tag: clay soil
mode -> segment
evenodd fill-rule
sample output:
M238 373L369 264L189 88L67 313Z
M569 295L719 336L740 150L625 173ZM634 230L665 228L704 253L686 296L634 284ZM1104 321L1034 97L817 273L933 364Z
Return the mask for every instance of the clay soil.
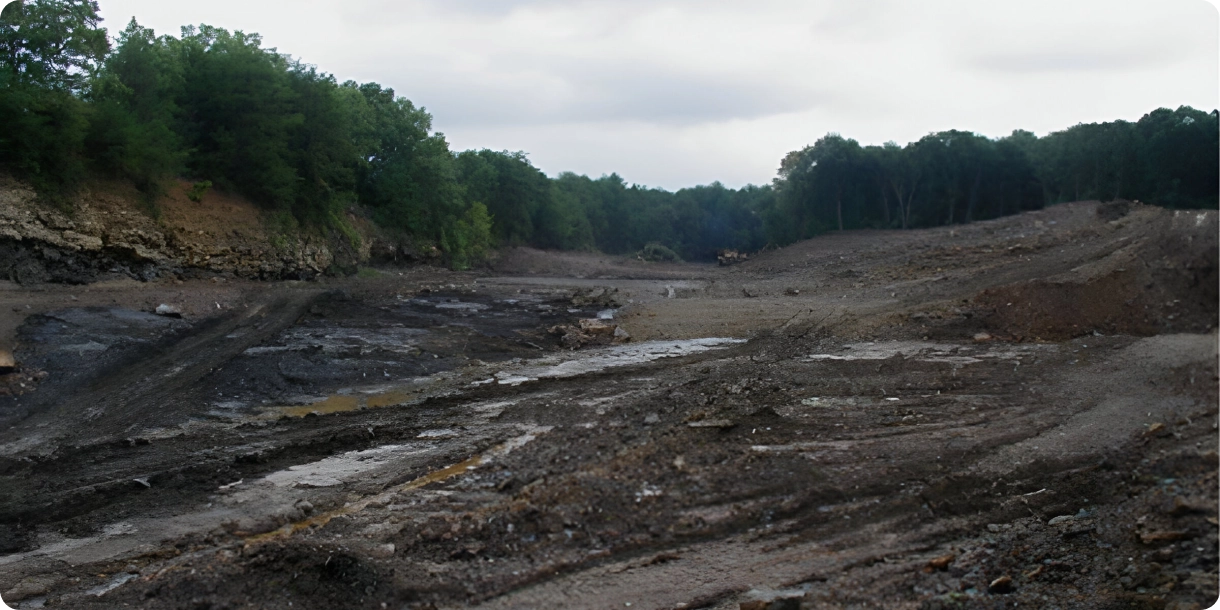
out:
M20 368L0 379L0 598L15 608L902 608L1204 608L1217 601L1217 344L1217 213L1084 202L992 221L933 230L834 234L757 255L737 266L654 264L600 255L508 250L487 269L457 274L434 268L380 269L357 278L275 283L211 279L102 282L83 286L4 286L0 291L0 339L14 347ZM571 349L550 329L601 317L631 334L630 341ZM159 304L174 305L182 318L153 315Z

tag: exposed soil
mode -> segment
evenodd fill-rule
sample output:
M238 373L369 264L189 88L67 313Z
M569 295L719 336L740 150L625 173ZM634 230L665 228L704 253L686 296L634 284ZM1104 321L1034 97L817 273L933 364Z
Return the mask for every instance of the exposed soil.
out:
M198 203L186 197L191 185L183 181L170 185L154 208L136 203L141 197L131 187L113 183L95 183L75 197L70 206L58 207L42 202L31 188L0 173L0 278L27 286L49 282L79 284L128 278L145 282L161 278L309 279L338 267L351 267L369 258L375 235L370 232L365 250L358 253L337 240L303 231L276 229L262 211L245 199L210 190Z
M866 608L1202 608L1217 602L1218 537L1217 214L1085 202L993 221L926 231L840 233L760 254L735 266L659 264L599 255L509 250L488 270L456 274L433 268L383 269L374 277L288 282L164 278L73 286L7 284L0 291L0 338L14 346L24 386L0 401L0 597L16 608ZM162 302L178 309L181 318L153 314ZM565 342L577 330L606 340ZM609 341L614 326L631 338Z

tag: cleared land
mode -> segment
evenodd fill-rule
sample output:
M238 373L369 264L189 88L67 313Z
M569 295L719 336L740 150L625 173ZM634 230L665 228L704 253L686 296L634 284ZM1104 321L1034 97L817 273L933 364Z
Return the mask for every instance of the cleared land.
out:
M511 251L485 272L385 269L372 278L307 282L119 281L81 286L4 287L0 292L0 331L16 344L20 370L7 376L0 404L0 597L16 607L119 608L542 608L1001 608L1183 608L1217 599L1217 213L1171 211L1130 204L1077 203L998 220L930 231L839 233L762 254L738 266L654 265L614 257ZM632 339L614 343L578 321L611 317ZM150 313L161 302L181 309L181 320Z

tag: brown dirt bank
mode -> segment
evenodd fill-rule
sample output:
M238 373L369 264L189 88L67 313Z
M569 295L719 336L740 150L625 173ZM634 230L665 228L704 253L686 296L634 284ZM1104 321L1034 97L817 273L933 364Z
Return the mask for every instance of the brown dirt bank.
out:
M342 258L367 259L370 252L347 252L336 239L299 232L282 233L271 228L261 212L249 201L210 190L199 203L185 197L190 185L184 182L173 184L157 203L158 217L151 217L139 203L140 195L125 185L96 182L73 199L70 210L40 202L34 191L22 183L0 176L0 278L24 284L54 283L85 284L101 279L127 277L145 281L161 277L208 277L216 275L232 278L261 279L307 279L321 274Z

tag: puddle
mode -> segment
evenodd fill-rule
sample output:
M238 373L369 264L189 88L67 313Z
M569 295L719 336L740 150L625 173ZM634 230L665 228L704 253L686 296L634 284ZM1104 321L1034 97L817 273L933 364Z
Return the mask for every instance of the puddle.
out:
M871 342L845 345L841 352L832 354L811 354L802 361L806 362L827 361L884 360L898 356L923 362L945 363L960 366L982 362L986 360L1013 360L1019 362L1022 358L1035 356L1037 352L1043 352L1055 346L1035 344L993 346L965 345L912 341L893 341L891 342Z
M70 563L74 562L70 558L80 556L80 550L94 544L110 541L117 538L134 536L139 533L139 529L129 522L117 522L105 526L100 534L83 538L65 538L59 533L40 534L37 548L28 552L11 554L0 557L0 566L8 565L34 557L57 557Z
M125 573L115 577L108 582L104 584L87 591L87 594L100 597L137 577L135 574Z
M432 306L439 309L444 309L466 311L480 311L490 309L490 306L481 303L454 301L450 302L433 303Z
M303 417L311 413L328 414L358 410L360 406L360 399L355 396L334 395L314 404L298 407L289 407L281 409L284 414L295 417Z
M336 517L357 513L375 503L388 504L396 493L414 490L458 476L522 447L554 428L550 426L520 425L527 432L512 438L484 453L424 475L406 483L346 505L339 509L288 525L274 531L249 537L245 541L254 544L292 535L309 528L324 526ZM377 449L346 454L338 459L361 461L352 454L366 454L387 455L399 450L403 446L387 446ZM298 473L319 471L319 465L336 459L330 458L319 462L293 467L266 477L270 479L282 473L294 472ZM383 462L367 465L363 470L368 470ZM358 474L358 470L347 475ZM377 460L373 455L369 460Z
M412 399L413 395L407 392L396 390L370 396L365 399L366 406L370 408L380 408L398 405L408 402Z
M494 382L504 385L515 385L547 378L565 378L600 372L608 369L641 364L661 359L679 357L709 351L747 342L741 339L721 338L705 338L689 340L652 341L616 346L580 354L574 358L565 360L563 356L551 356L536 360L532 365L508 369L495 374L494 378L476 382L471 385L481 385Z
M327 355L346 354L355 349L364 354L379 351L402 355L411 355L419 352L418 345L427 334L425 329L389 326L368 328L352 327L297 327L284 331L274 344L252 347L243 352L248 356L270 355L291 352L304 352L319 351Z
M452 429L439 429L435 430L427 430L417 435L417 438L424 439L445 439L456 438L460 436L460 432Z
M424 451L425 447L413 447L405 445L387 445L373 449L348 452L341 455L306 464L298 465L268 475L263 479L278 487L303 487L312 488L333 487L342 485L345 479L370 470L387 463L394 459L409 456Z

